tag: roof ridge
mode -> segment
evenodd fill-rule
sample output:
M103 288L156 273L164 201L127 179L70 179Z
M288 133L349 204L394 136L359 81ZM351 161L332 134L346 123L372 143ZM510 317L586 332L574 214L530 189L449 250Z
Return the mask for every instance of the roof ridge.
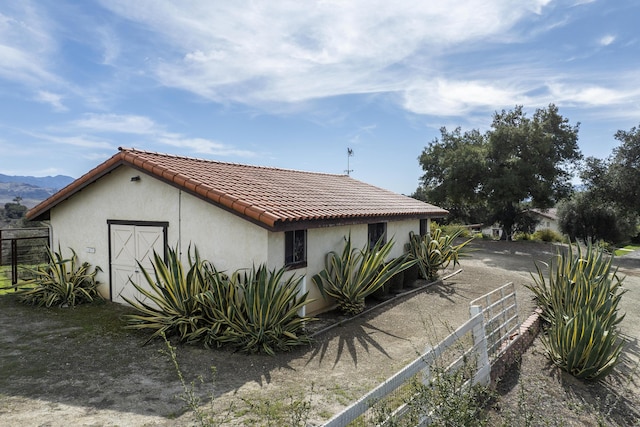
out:
M197 161L208 163L214 163L218 164L244 167L256 169L269 170L292 172L307 174L311 174L336 177L349 177L349 175L332 173L327 172L307 171L298 169L268 166L250 164L234 162L228 162L212 159L172 154L153 151L140 149L132 147L117 147L120 152L140 153L144 154L155 155L172 158Z

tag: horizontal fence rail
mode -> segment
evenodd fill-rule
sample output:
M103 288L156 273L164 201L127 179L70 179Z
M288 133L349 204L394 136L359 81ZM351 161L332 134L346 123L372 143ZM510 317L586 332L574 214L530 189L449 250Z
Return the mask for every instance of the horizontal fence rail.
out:
M26 271L21 271L20 267L30 266L33 267L48 261L48 256L47 249L50 243L49 228L24 228L22 229L0 229L0 271L2 282L6 279L10 279L12 285L17 284L19 279L28 279Z
M474 316L479 313L483 314L489 358L493 359L497 358L507 349L512 337L518 333L520 324L518 316L518 310L514 283L510 282L501 287L470 302L470 315Z
M509 348L512 338L519 332L518 310L514 283L508 283L503 286L470 302L470 319L452 333L435 347L427 351L393 376L388 379L324 424L325 427L334 427L378 425L395 425L394 421L400 420L408 410L408 402L412 402L411 387L412 382L418 380L427 385L432 377L432 366L436 363L442 363L444 353L455 345L460 345L464 350L460 356L452 362L447 359L445 373L454 372L470 360L475 360L474 371L467 383L489 385L492 363ZM429 422L429 414L423 414L418 421L412 423L426 426ZM377 413L372 409L384 401L384 410Z

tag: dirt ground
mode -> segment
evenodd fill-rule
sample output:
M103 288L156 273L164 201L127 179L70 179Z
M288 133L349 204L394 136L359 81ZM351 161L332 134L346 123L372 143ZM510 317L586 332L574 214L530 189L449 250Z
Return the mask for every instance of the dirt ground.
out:
M527 242L479 241L471 258L462 259L462 272L436 286L431 286L318 336L313 345L274 357L234 353L224 349L210 350L195 346L178 345L177 358L187 383L194 381L196 395L202 399L203 407L227 419L227 424L266 425L276 420L287 404L309 402L308 425L319 425L412 360L429 344L433 344L468 319L468 302L508 282L516 283L521 321L531 312L533 307L530 296L522 284L532 282L529 272L534 269L534 260L548 260L556 251L555 245ZM123 330L119 316L128 311L126 307L109 303L72 309L46 309L21 306L10 296L0 296L0 426L180 426L193 424L193 416L179 396L184 391L163 342L155 342L141 347L148 333ZM517 425L521 420L530 419L540 421L523 425L604 425L637 425L640 403L638 367L640 327L640 259L630 256L618 259L628 292L622 299L622 309L628 313L621 327L627 342L622 365L606 381L594 384L583 383L561 373L547 364L539 340L525 355L521 364L513 369L499 386L500 397L490 413L495 425ZM210 371L213 365L217 370L214 380ZM212 406L209 400L210 395L216 398Z

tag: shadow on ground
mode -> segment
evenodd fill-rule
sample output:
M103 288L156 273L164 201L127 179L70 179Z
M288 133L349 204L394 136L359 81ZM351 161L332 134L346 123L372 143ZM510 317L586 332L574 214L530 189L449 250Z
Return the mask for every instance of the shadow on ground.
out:
M143 347L149 332L124 330L121 316L129 311L127 307L109 302L101 304L62 309L57 308L47 309L22 305L11 295L0 296L0 323L4 327L0 339L0 396L19 396L70 405L174 418L184 411L184 403L177 397L183 390L164 342L156 340ZM196 346L177 345L177 359L187 381L203 375L203 385L195 390L205 399L214 390L216 395L234 390L249 382L262 384L271 382L270 373L275 369L287 369L291 358L300 357L308 348L284 354L276 358L260 355L237 354L225 349L211 350ZM211 369L213 365L220 372L234 373L214 380Z

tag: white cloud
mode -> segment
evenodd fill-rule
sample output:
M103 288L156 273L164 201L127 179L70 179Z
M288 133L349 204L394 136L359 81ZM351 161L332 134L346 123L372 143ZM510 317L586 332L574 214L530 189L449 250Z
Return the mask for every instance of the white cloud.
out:
M354 144L359 144L368 136L372 136L377 128L377 124L372 124L364 126L360 126L353 132L349 135L348 139L349 143Z
M494 109L519 104L528 104L530 100L522 95L522 91L517 88L510 88L502 82L502 85L496 82L470 81L461 81L441 79L417 82L405 91L402 105L408 110L420 114L439 115L457 115L478 108Z
M55 111L60 112L64 112L69 109L62 103L62 96L48 91L40 90L36 96L36 100L43 103L50 104Z
M229 156L250 157L254 157L257 153L247 150L242 150L217 142L202 138L187 138L177 135L169 135L165 136L161 136L158 140L162 143L173 147L186 148L196 153L219 156Z
M59 144L84 148L113 150L115 148L113 144L108 141L103 140L90 135L81 135L67 136L48 134L37 132L26 132L24 133L34 138Z
M204 138L191 138L178 133L166 131L164 127L158 124L148 117L135 115L101 114L85 114L84 118L72 122L67 131L71 131L75 128L96 133L121 133L142 136L150 143L159 142L166 145L187 149L196 153L225 156L253 157L256 153L252 151L238 149L232 146Z
M121 52L121 48L119 40L117 35L107 27L101 27L96 29L96 33L100 41L103 52L102 53L102 63L106 65L114 65L115 61L119 57Z
M627 91L623 92L599 86L584 84L568 85L555 83L548 86L551 92L550 97L564 103L571 104L578 104L590 106L605 106L622 103L636 99L638 95L638 90L631 94Z
M609 34L602 37L598 40L598 44L602 46L608 46L612 44L616 39L617 38L613 35Z
M147 117L135 115L101 114L96 114L90 113L84 115L84 118L75 121L71 123L72 126L100 133L123 133L141 135L152 135L158 133L159 129L156 123Z
M339 95L401 91L414 80L413 74L430 71L423 68L444 51L460 44L507 38L510 30L524 17L540 12L549 0L528 2L468 0L451 2L369 1L346 2L329 0L318 2L280 1L276 2L228 2L206 3L187 1L180 4L154 1L104 1L105 7L126 18L145 25L168 44L159 61L153 63L155 75L163 85L184 89L216 102L232 101L256 105L275 102L297 102Z
M83 157L88 160L99 162L103 161L111 157L111 154L86 152L88 153L83 154Z
M4 5L11 9L11 15L0 12L0 59L0 76L5 79L27 85L37 85L51 83L59 80L54 73L50 73L48 60L56 51L56 44L49 30L51 23L34 7L25 2L14 8L9 5Z
M26 50L11 46L4 45L0 42L0 77L10 81L31 86L39 86L42 84L53 82L57 80L55 76L47 71L45 66L40 59L36 57Z
M225 104L236 102L274 113L292 111L317 99L354 94L388 94L408 111L439 116L460 116L476 110L493 110L518 104L539 105L565 100L569 103L599 105L625 100L611 78L611 88L584 80L578 86L573 75L556 76L557 71L535 66L537 58L517 54L515 49L505 54L504 64L518 63L520 70L501 69L500 63L488 65L469 61L456 64L454 57L469 52L476 54L486 46L513 45L571 23L571 13L546 13L561 8L550 0L523 2L511 0L454 0L447 2L428 2L372 0L298 2L293 0L270 2L205 2L186 0L179 3L157 0L103 0L101 5L118 16L115 20L106 19L92 31L91 44L103 65L109 65L122 80L102 80L86 90L62 83L70 93L88 99L89 94L94 96L98 105L113 90L115 100L133 74L143 80L151 76L164 86L188 91L208 100ZM65 107L60 87L42 91L43 83L58 81L51 65L62 39L42 11L38 12L27 4L16 16L0 15L0 77L36 87L37 99L62 112ZM131 134L182 143L202 152L227 149L217 147L218 142L178 135L174 139L158 124L144 116L108 114L90 114L71 124L77 128L95 132ZM128 28L119 18L135 22L135 31L145 31L150 37L131 37L121 29ZM597 40L603 47L616 42L616 36L609 34ZM93 18L85 18L83 30L95 22ZM576 7L589 1L578 1L570 6Z

